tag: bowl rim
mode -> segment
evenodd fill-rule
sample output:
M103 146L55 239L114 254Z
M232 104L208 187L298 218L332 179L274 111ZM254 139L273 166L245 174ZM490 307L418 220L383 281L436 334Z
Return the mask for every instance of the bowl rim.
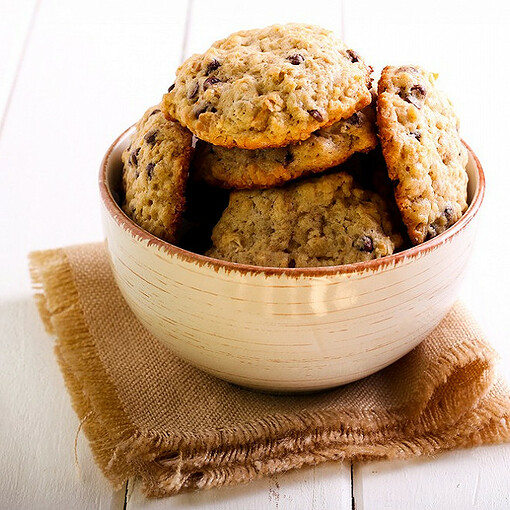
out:
M161 249L169 255L178 257L182 261L201 266L207 266L217 271L221 269L230 272L261 274L267 276L272 275L294 277L312 277L344 274L363 273L369 270L375 271L419 257L450 241L468 226L479 210L484 198L486 185L484 171L478 158L469 145L463 139L462 142L474 160L478 176L478 184L469 207L460 219L446 231L425 242L402 251L377 259L341 265L300 268L281 268L251 265L238 263L217 259L189 251L162 240L138 226L134 221L130 219L116 202L108 185L107 172L112 153L134 127L134 124L120 134L110 146L103 158L101 163L98 182L102 201L108 213L118 226L131 234L135 239L147 242L148 246L155 246Z

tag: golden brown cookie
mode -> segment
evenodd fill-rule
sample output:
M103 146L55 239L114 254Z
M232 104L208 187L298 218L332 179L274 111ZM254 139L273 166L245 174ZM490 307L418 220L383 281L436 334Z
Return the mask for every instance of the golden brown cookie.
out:
M365 64L360 56L327 30L315 26L300 24L288 24L238 32L216 42L203 54L192 55L177 71L175 82L164 97L162 108L168 118L177 119L200 139L219 146L253 149L285 146L308 138L312 132L349 117L370 103L371 68Z
M143 228L157 237L173 243L176 241L176 235L185 203L185 191L192 149L192 134L177 122L166 120L159 107L151 107L137 124L136 129L129 146L122 154L122 160L124 164L123 179L123 187L125 194L123 209L127 215Z
M383 71L378 88L377 120L383 153L388 167L388 173L395 186L395 198L413 244L418 244L443 232L460 218L467 207L467 152L458 133L459 121L448 98L435 87L435 75L415 66L406 65L399 67L388 66Z
M317 173L342 163L356 152L366 152L375 148L378 142L372 112L368 106L364 111L353 114L349 119L339 121L331 126L314 132L310 137L300 143L279 148L251 150L234 148L230 149L213 145L202 141L198 141L192 165L195 177L216 186L225 188L246 189L265 188L280 185L290 180L312 173Z
M274 267L309 267L338 265L369 260L392 254L403 242L392 222L385 201L376 193L359 188L354 184L353 177L343 171L291 183L279 188L235 191L231 193L229 204L212 233L213 246L206 254L211 257L247 264Z

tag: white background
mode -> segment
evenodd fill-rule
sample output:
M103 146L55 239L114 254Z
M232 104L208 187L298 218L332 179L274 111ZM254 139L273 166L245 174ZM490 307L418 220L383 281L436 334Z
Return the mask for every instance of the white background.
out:
M420 64L440 74L440 85L448 92L462 121L462 135L478 155L486 171L487 191L473 259L462 295L502 357L502 371L510 369L509 314L510 282L508 260L510 252L509 213L510 170L508 166L510 105L509 84L510 13L508 1L463 2L320 0L267 1L189 0L137 0L0 0L0 230L1 234L0 271L0 509L36 509L99 508L118 509L205 508L212 509L305 508L356 509L460 508L500 509L510 507L510 446L504 445L453 452L424 460L362 464L331 464L258 481L246 486L189 494L158 501L146 501L133 481L114 493L93 462L84 436L78 439L78 469L74 462L73 447L78 424L52 353L52 340L44 331L37 317L27 270L26 255L30 251L102 239L96 173L103 154L113 139L159 99L173 79L175 69L185 55L205 50L211 42L236 30L292 21L316 23L334 30L379 71L386 64Z

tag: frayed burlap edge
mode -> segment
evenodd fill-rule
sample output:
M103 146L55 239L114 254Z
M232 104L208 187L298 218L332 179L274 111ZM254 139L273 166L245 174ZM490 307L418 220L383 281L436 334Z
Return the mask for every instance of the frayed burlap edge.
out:
M423 391L428 397L428 404L417 419L405 421L396 410L375 413L353 409L297 413L289 416L279 415L225 429L199 431L195 434L167 434L137 429L124 410L105 368L85 320L70 264L63 249L31 253L30 266L39 312L47 330L56 336L55 352L75 409L81 421L96 461L107 478L118 489L130 476L141 476L145 494L152 497L173 495L184 489L205 488L229 484L244 483L255 478L330 460L400 458L430 454L455 447L506 441L510 439L510 400L503 390L477 409L480 400L489 390L493 381L494 352L477 338L465 339L454 352L448 353L423 377ZM456 378L464 368L471 376L455 391L451 391L450 377Z
M86 325L71 267L63 249L38 252L33 252L29 255L30 269L38 309L47 332L55 335L55 353L71 398L73 407L82 423L83 430L89 441L95 459L100 468L116 489L120 488L127 478L136 474L137 462L132 460L131 466L125 466L119 471L114 468L117 445L125 443L138 434L125 412L100 358L95 344Z

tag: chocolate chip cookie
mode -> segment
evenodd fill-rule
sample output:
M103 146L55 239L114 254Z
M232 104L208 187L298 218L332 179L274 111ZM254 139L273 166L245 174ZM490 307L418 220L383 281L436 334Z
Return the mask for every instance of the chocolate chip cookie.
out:
M216 186L227 188L244 189L265 188L280 185L288 181L307 174L316 173L340 164L356 152L366 152L375 148L378 142L375 130L372 108L368 107L364 111L353 114L349 119L339 121L331 126L317 130L303 142L285 147L253 150L219 147L202 141L198 141L193 161L194 176Z
M138 123L129 147L122 153L122 160L124 165L123 176L123 186L125 194L123 209L128 216L144 229L158 237L172 243L176 242L176 235L185 203L185 191L192 149L192 134L175 121L167 121L158 106L149 109Z
M337 265L369 260L392 254L403 242L392 222L385 201L376 193L359 188L354 184L353 177L343 171L291 183L279 188L235 191L231 193L229 204L212 233L213 246L206 254L211 257L247 264L274 267L308 267Z
M328 31L319 27L301 24L288 24L238 32L216 42L203 54L192 55L177 71L175 82L164 97L162 107L166 117L178 120L199 138L210 143L230 148L256 149L285 146L308 138L312 132L350 117L370 103L371 68L365 64L360 56Z
M459 122L447 97L435 87L435 75L415 66L406 65L399 67L388 66L383 71L378 87L378 109L377 120L383 153L388 167L388 173L395 186L395 198L413 244L418 244L439 234L455 223L467 208L467 174L465 169L468 157L458 132Z

